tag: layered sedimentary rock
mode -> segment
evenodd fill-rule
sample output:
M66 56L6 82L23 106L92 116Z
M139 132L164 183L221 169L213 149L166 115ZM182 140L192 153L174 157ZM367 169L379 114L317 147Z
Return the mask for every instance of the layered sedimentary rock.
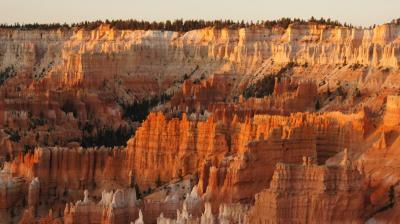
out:
M25 182L22 178L18 177L14 178L0 172L0 211L1 223L13 222L18 217L18 213L22 210L26 203L25 192Z
M222 204L219 208L219 214L220 215L216 216L212 213L211 204L207 203L206 202L204 212L198 217L194 216L188 211L186 206L183 207L182 211L177 211L177 219L172 219L166 218L162 213L157 219L157 224L176 224L180 223L197 224L212 224L216 223L225 224L237 224L246 223L246 214L247 210L246 206L239 204Z
M301 163L303 155L313 157L322 163L328 158L346 148L356 149L363 139L364 125L364 114L350 115L345 115L338 113L332 113L324 115L306 114L294 114L288 117L282 116L259 115L240 123L237 119L217 121L212 116L203 121L201 117L182 115L182 119L174 118L169 118L160 113L152 113L137 131L134 138L128 142L127 151L127 166L124 170L131 170L136 181L141 188L153 187L157 179L167 181L177 177L200 172L199 193L205 194L208 187L211 195L213 191L215 195L214 202L223 201L235 202L243 200L251 200L253 194L268 186L276 162Z
M246 147L235 157L225 159L228 161L222 161L218 164L210 167L209 169L205 168L201 174L199 184L204 193L211 194L211 201L216 202L219 200L228 202L251 201L254 194L259 191L268 186L273 172L274 167L277 162L283 162L300 163L303 154L312 157L316 157L316 151L315 136L312 128L308 127L296 128L289 128L275 127L271 131L265 138L261 132L259 139L250 141Z
M34 214L37 215L37 210L40 203L40 184L39 177L38 179L37 177L33 179L29 185L28 192L28 208L32 209Z
M209 156L216 158L223 156L228 150L226 141L223 132L226 128L224 124L219 124L212 119L205 121L190 120L186 114L182 115L182 119L176 118L170 119L160 113L151 113L148 118L137 131L134 138L129 141L127 146L128 162L127 168L133 171L134 176L138 176L137 182L141 186L146 187L154 185L154 181L159 178L163 181L195 172L201 159Z
M384 125L390 127L394 127L399 126L400 116L400 97L391 95L387 97L386 109L384 117Z
M106 184L113 180L120 180L118 170L121 170L123 165L119 161L123 161L125 154L123 149L113 148L115 149L105 148L90 148L86 149L82 148L56 148L38 148L32 153L21 155L11 163L6 164L5 169L10 171L14 175L22 176L28 179L32 179L38 177L41 183L42 193L49 193L49 189L54 188L57 192L52 193L62 194L65 188L79 190L90 189L97 185L101 185L103 181ZM126 180L127 185L130 180ZM61 190L56 188L61 186Z
M85 191L84 197L83 201L79 201L74 204L66 204L64 212L64 224L91 223L101 223L105 224L110 223L128 223L135 220L138 216L138 210L137 206L136 193L134 189L129 189L127 190L118 190L114 192L103 192L100 202L96 203L92 201L89 197L88 191Z
M143 96L146 88L154 89L160 87L165 88L172 83L174 77L183 77L184 73L199 75L206 70L219 71L234 71L244 74L251 71L257 71L264 61L269 60L282 64L295 61L301 64L318 65L359 64L377 67L381 66L398 67L398 34L399 26L395 24L385 24L369 30L365 29L326 26L322 25L304 25L292 24L286 30L281 28L265 29L240 29L236 30L207 28L183 33L164 31L141 31L117 30L104 25L92 31L81 30L33 31L9 30L1 30L0 40L4 43L1 52L1 70L13 66L18 71L28 71L33 73L36 78L46 78L47 85L61 84L72 85L83 84L87 86L98 86L111 76L115 76L122 81L124 85L138 96ZM178 66L182 74L177 73ZM141 58L147 58L144 62Z
M185 33L163 31L121 30L113 29L106 25L94 30L74 29L64 29L48 31L40 30L27 31L15 29L1 29L0 34L0 71L14 74L0 87L0 124L18 134L22 139L12 150L14 154L36 145L50 146L59 145L66 146L71 143L82 141L82 123L97 124L93 132L88 134L95 134L105 127L117 128L126 125L121 106L146 97L151 97L176 90L186 78L194 81L216 74L223 74L224 78L221 83L216 77L210 80L201 88L188 88L201 102L216 101L208 111L214 111L221 114L225 111L240 110L236 105L219 105L223 101L232 101L231 97L238 96L248 83L274 71L289 63L298 64L290 74L301 80L315 79L318 84L327 83L335 90L337 81L350 82L349 88L363 88L375 91L381 86L394 87L398 57L398 46L396 32L398 25L390 24L379 26L372 30L318 25L303 25L293 24L285 30L280 28L266 29L208 29L195 30ZM287 114L300 111L312 111L314 102L305 97L288 97L261 99L252 99L247 103L257 108L251 115L260 108L269 107L262 112ZM349 100L348 104L333 101L335 108L347 109L360 102ZM358 69L350 67L357 63L368 67ZM335 70L338 64L345 65L342 69ZM203 107L194 105L195 109Z
M346 28L313 24L304 25L292 24L287 28L205 29L182 32L130 30L118 30L105 25L93 30L63 29L53 31L5 29L0 30L0 91L0 213L0 222L43 223L240 223L336 222L389 221L396 220L398 187L399 109L398 89L399 47L399 25L387 24L371 29ZM119 128L134 129L139 126L134 113L146 113L154 110L140 125L125 147L105 147L83 148L78 145L104 145L106 140L117 138L112 132ZM245 90L256 84L265 84L262 80L273 83L258 97L248 97ZM356 169L364 173L364 180ZM125 139L117 145L124 145ZM103 130L107 135L99 135Z
M367 148L361 156L353 156L353 159L357 161L358 166L362 169L365 174L365 183L368 187L369 191L369 202L367 211L369 224L375 222L389 223L394 223L398 218L397 213L398 215L399 208L397 204L399 192L398 185L400 178L398 169L400 162L396 155L399 153L400 137L399 139L398 111L398 96L389 96L387 99L386 109L383 120L383 124L373 133L367 142Z
M181 111L188 112L199 111L203 111L208 108L208 105L218 102L223 102L227 100L231 93L232 83L232 75L225 75L221 74L219 75L214 75L209 79L200 81L198 84L194 83L190 80L185 80L182 86L181 91L175 93L171 100L171 106L177 108Z
M28 205L33 209L34 217L47 212L50 207L53 211L56 218L63 214L65 204L63 201L76 201L81 197L85 189L96 190L96 195L100 197L101 191L114 189L119 186L126 187L130 184L128 177L122 176L121 170L123 166L120 162L125 158L124 153L121 149L91 148L87 149L79 148L37 148L34 152L19 156L10 163L5 164L4 170L14 176L24 177L25 180L32 181L29 187L28 200ZM50 206L36 206L39 204Z
M231 99L232 92L236 89L234 88L231 75L219 75L215 75L208 79L195 84L188 80L183 83L182 90L174 94L171 100L171 106L175 111L188 112L196 112L206 111L213 114L217 119L228 118L232 119L235 114L242 120L246 117L251 117L255 114L271 114L288 115L295 112L307 112L315 111L315 105L318 92L316 83L310 80L302 81L287 79L280 81L276 80L274 90L272 95L261 98L252 97L246 100L242 95L235 103Z
M117 30L104 25L92 31L80 29L44 31L40 30L27 31L8 29L1 29L0 36L2 46L0 50L0 72L13 70L16 74L1 87L0 116L0 121L5 125L7 120L21 119L25 121L29 111L33 115L39 115L43 111L45 117L66 123L57 110L64 102L69 91L75 95L86 96L76 103L79 116L83 121L87 117L96 116L109 124L118 122L118 107L115 103L115 98L120 103L132 103L134 100L163 93L166 89L174 89L186 78L194 80L217 73L229 74L231 87L227 85L221 89L234 87L232 91L238 93L248 81L266 74L282 65L293 62L310 66L296 68L293 74L304 79L303 74L307 73L317 80L332 83L337 80L344 81L370 89L375 89L381 85L392 87L396 77L390 69L398 67L398 38L396 33L399 28L395 23L378 26L372 30L318 25L304 25L292 24L285 30L280 28L268 29L214 29L210 28L183 33L163 31ZM372 68L365 78L362 71L356 71L348 66L358 64ZM348 65L333 74L333 70L338 65ZM389 74L381 71L380 67L389 67ZM321 73L332 74L332 77L321 77ZM88 109L91 103L95 103L95 110ZM198 97L205 98L208 93ZM64 134L71 135L72 131ZM383 78L374 74L381 74Z
M249 214L249 223L284 223L301 222L312 223L363 223L363 213L364 201L362 177L358 170L354 168L350 160L344 160L341 167L318 166L309 158L305 157L304 165L297 165L277 164L272 181L269 188L256 195L256 201Z
M199 179L197 191L203 198L204 202L210 201L212 213L217 213L220 205L225 203L252 202L254 194L269 186L275 164L280 162L291 163L301 163L304 155L323 162L330 156L346 147L356 149L364 135L365 123L365 114L346 115L339 113L316 114L306 113L297 113L290 116L257 115L252 118L246 117L243 122L235 116L231 119L227 118L216 120L213 116L195 114L189 115L183 114L181 118L172 118L161 113L151 113L129 142L126 149L122 148L37 148L32 152L21 154L11 162L5 164L5 170L15 176L21 176L31 183L28 195L29 209L24 217L41 217L48 212L48 207L52 208L52 218L63 216L64 221L86 219L92 224L91 215L78 213L68 216L63 212L65 207L61 200L75 201L82 197L84 189L89 189L95 197L99 197L101 191L136 186L143 192L158 185L189 174L197 174ZM160 201L148 198L138 208L142 209L145 221L155 222L155 218L162 213L165 218L172 219L176 218L176 210L183 208L182 197L171 193L169 197ZM201 204L190 206L190 212L195 215L202 211ZM37 206L38 201L48 203L49 207ZM121 217L134 217L126 215L126 211L121 211ZM104 220L112 220L114 215L104 217ZM78 203L77 211L81 211Z
M36 148L33 153L21 154L11 162L5 164L5 170L16 176L21 176L32 183L29 192L29 203L35 209L36 200L51 203L55 217L61 216L65 206L56 198L75 201L82 196L84 189L89 189L97 197L102 190L111 190L117 187L123 188L136 186L143 192L150 188L154 188L160 182L166 182L190 174L198 174L199 180L197 192L213 205L213 211L217 211L221 203L251 202L254 194L269 186L275 164L279 162L294 163L301 163L303 155L324 161L327 152L338 153L346 147L355 148L363 138L364 114L348 115L333 113L323 115L299 113L287 116L258 115L243 122L226 119L219 121L212 117L190 116L183 114L181 118L170 118L160 113L152 113L137 131L134 138L129 141L126 149L120 148L109 149L105 148ZM146 198L142 209L145 217L156 217L163 212L166 218L174 218L176 209L180 209L183 204L179 201L182 196L171 196L167 201L160 203ZM37 187L36 176L40 181L40 194L37 196ZM195 213L201 209L190 210ZM327 132L328 128L335 131Z
M157 189L152 193L144 197L142 208L145 223L153 223L157 222L157 217L161 216L172 219L180 215L176 212L182 209L197 217L197 216L201 215L203 208L203 200L198 194L197 190L197 186L193 186L195 180L187 177L182 178L184 180L176 180L172 181L168 184L162 186Z
M286 117L262 115L254 116L254 122L243 124L240 134L239 141L248 142L245 147L239 148L236 156L226 158L218 164L206 164L202 170L199 184L201 192L211 196L213 203L220 200L227 202L248 202L252 200L254 194L269 186L272 176L275 164L279 162L294 163L301 163L303 155L309 156L320 162L324 162L329 156L341 151L346 147L356 148L362 138L362 120L358 125L354 120L345 122L345 116L338 114L334 114L319 116L298 114L290 117ZM336 136L328 135L326 131L329 127L332 130L337 128ZM341 117L340 121L344 124L339 124L332 120L335 116ZM346 138L342 138L340 133L346 133Z

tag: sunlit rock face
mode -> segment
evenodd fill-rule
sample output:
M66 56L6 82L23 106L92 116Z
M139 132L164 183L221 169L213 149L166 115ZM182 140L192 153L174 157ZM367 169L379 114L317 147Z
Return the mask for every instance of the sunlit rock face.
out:
M338 82L350 89L358 89L369 92L375 92L381 87L396 88L399 51L398 34L399 26L392 24L381 25L373 29L362 29L316 25L300 25L292 24L286 30L281 28L265 29L215 29L209 28L182 33L165 31L117 30L105 25L90 31L81 29L57 30L50 31L36 30L29 31L6 29L0 30L0 72L11 76L0 89L0 124L16 129L29 129L30 121L36 117L45 118L48 126L56 126L56 133L43 133L38 140L44 143L65 145L81 137L77 132L78 126L88 120L93 122L96 117L98 125L118 127L126 125L120 105L132 103L136 100L177 91L183 82L184 96L197 96L194 102L180 101L177 107L184 111L187 105L197 109L208 109L216 108L215 102L227 101L234 96L238 96L246 85L263 76L277 71L281 67L289 63L298 64L289 72L293 77L303 80L312 79L319 88L330 88L333 92L338 86ZM305 106L309 112L314 104L305 98L310 94L299 88L298 97L287 96L274 100L268 99L262 104L270 107L267 111L275 113L285 112L292 113ZM332 110L355 108L357 101L350 97L343 103L331 101ZM216 77L201 87L192 87L186 80L196 81L216 74L224 74L228 78L221 79ZM20 149L26 145L34 145L35 133L23 137ZM63 110L68 101L72 101L73 110ZM372 102L364 102L372 107L378 104ZM278 104L283 104L283 108L273 108ZM67 112L73 112L73 116L69 116ZM205 89L205 85L213 87Z
M384 124L389 127L395 127L400 125L399 121L400 111L400 97L398 96L388 96L387 98L386 109L384 117Z
M151 113L125 148L36 148L33 153L21 154L12 161L5 164L4 171L14 176L20 176L27 180L33 180L29 189L29 203L35 210L43 213L44 207L37 206L37 200L51 203L54 214L62 216L65 204L61 201L77 201L86 189L90 189L95 197L100 197L100 192L104 190L108 191L117 188L130 188L136 185L141 192L159 187L159 183L167 183L175 179L197 173L198 187L193 191L209 203L214 214L223 203L249 203L253 201L254 194L269 186L275 165L280 162L302 163L303 156L324 160L326 155L318 152L342 151L342 147L355 148L363 138L363 114L345 115L338 113L329 113L321 115L304 113L293 114L292 116L258 115L243 122L227 119L219 121L212 118L191 117L185 114L180 118L169 118L161 113ZM154 220L162 213L169 218L174 218L175 213L170 207L181 208L184 196L171 196L169 200L174 200L165 204L145 200L143 210L145 220ZM190 211L195 214L201 214L202 208L198 206ZM334 135L323 132L328 127L334 130ZM332 149L330 141L339 144ZM325 144L318 144L321 138Z
M305 157L304 165L295 165L279 164L277 165L269 188L256 195L256 201L249 213L249 219L250 223L284 223L291 222L295 220L306 220L311 223L320 223L318 222L331 223L339 222L348 223L363 223L363 215L362 211L364 204L364 200L362 178L358 170L354 168L350 161L344 161L340 167L333 167L317 166L309 158Z
M129 141L127 147L127 164L124 170L130 170L139 186L144 189L155 186L158 179L164 182L190 174L199 173L199 193L211 197L216 209L220 203L251 202L254 194L267 187L272 177L275 164L279 162L301 163L303 156L313 157L316 161L323 163L330 157L346 148L357 150L364 137L364 113L346 115L339 113L314 114L302 113L292 114L291 116L257 115L252 118L242 122L235 119L231 120L227 119L217 120L213 117L205 118L196 118L183 114L181 119L177 118L170 118L160 113L152 113L137 131L134 138Z
M363 29L313 24L292 24L287 28L262 28L224 29L208 28L186 32L147 30L120 30L103 25L93 30L63 29L53 31L0 29L0 223L91 223L95 224L128 223L168 223L233 224L256 223L331 223L396 222L398 218L399 167L398 152L400 144L399 63L400 25L384 24L371 29Z
M321 25L300 25L292 24L286 30L281 28L265 29L215 29L209 28L182 33L165 31L141 31L117 30L104 25L92 31L74 29L70 30L40 31L1 30L0 39L3 44L0 50L0 71L11 66L17 71L29 73L35 78L44 79L47 87L83 85L88 88L99 87L104 80L108 81L112 78L118 79L135 94L146 94L148 90L160 88L169 88L175 79L184 75L198 75L204 72L212 73L219 71L242 74L254 72L268 59L280 64L294 62L312 65L327 65L360 64L375 67L383 66L397 68L399 57L399 42L398 35L400 27L394 24L380 25L373 29L363 29L325 26Z

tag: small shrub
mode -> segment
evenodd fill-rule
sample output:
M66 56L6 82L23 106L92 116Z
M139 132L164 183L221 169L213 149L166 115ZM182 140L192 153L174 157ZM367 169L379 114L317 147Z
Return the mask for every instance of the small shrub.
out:
M319 111L321 107L320 102L318 99L315 104L315 110L318 111Z

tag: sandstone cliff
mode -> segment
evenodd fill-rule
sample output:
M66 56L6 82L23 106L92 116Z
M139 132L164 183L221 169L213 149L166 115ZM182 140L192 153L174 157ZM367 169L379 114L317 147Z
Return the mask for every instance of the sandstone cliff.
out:
M0 39L3 43L1 51L1 70L11 66L17 71L32 72L36 78L45 78L50 85L57 84L75 85L83 82L86 87L98 86L111 76L122 81L124 85L139 96L143 96L145 89L167 88L176 77L182 78L185 73L197 76L206 71L210 73L218 71L235 71L240 74L244 74L257 71L264 62L270 60L279 64L283 64L294 61L301 64L318 65L361 64L376 67L383 66L397 68L399 59L398 50L398 38L399 26L394 24L385 24L369 30L365 29L334 27L319 25L300 25L292 24L285 30L280 28L268 29L240 29L236 30L224 29L220 30L209 28L181 33L176 32L115 30L105 25L93 31L77 30L38 31L1 30ZM147 59L140 63L140 58ZM176 73L178 66L181 73Z
M398 149L400 145L400 108L398 100L400 25L387 24L371 29L363 29L310 24L306 25L292 24L287 28L262 28L224 29L208 28L186 32L176 32L149 30L119 30L103 25L93 30L69 29L48 31L36 30L0 29L0 223L161 223L286 223L290 222L359 223L366 221L392 221L398 219ZM249 91L261 87L259 94Z

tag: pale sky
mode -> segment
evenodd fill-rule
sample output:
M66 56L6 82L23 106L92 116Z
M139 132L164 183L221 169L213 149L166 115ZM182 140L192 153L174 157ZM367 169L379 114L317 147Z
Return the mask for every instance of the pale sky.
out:
M307 19L311 16L329 18L343 22L366 26L384 23L400 17L400 0L0 0L0 23L32 23L36 22L43 23L57 22L64 23L78 22L86 20L92 21L98 19L134 19L156 21L179 19L203 19L208 20L221 19L244 20L249 21L277 19L283 17L293 17Z

